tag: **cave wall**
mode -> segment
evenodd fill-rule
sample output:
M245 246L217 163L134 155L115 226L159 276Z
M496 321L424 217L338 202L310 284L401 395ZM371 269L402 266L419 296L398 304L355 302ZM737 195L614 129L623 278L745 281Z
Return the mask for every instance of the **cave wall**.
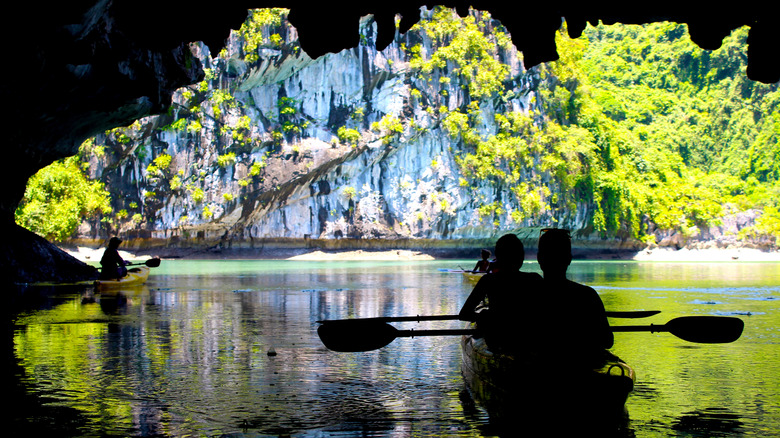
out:
M6 157L0 161L0 228L13 233L13 214L31 174L54 161L74 154L82 140L113 127L128 125L138 118L167 111L174 89L202 80L203 72L198 60L190 51L190 42L202 41L214 51L221 49L230 31L242 25L248 8L290 7L289 21L298 29L300 45L311 58L357 46L359 17L373 13L378 26L377 46L380 50L390 42L395 32L394 16L401 13L400 32L408 30L419 17L419 6L428 3L419 0L363 4L349 9L322 2L228 0L206 6L144 0L77 0L69 2L17 2L4 6L4 24L0 26L6 63L0 71L0 97L6 106L1 119ZM780 66L774 60L778 37L773 28L778 15L758 2L740 2L739 8L699 10L672 3L653 3L627 11L590 4L515 3L496 1L444 1L438 3L455 8L464 16L468 6L487 10L507 27L517 48L523 52L525 68L557 58L553 34L560 25L560 17L567 18L569 33L576 38L588 23L640 23L666 21L688 22L692 40L705 49L718 48L723 37L733 29L745 25L750 26L747 73L749 78L768 83L780 81Z

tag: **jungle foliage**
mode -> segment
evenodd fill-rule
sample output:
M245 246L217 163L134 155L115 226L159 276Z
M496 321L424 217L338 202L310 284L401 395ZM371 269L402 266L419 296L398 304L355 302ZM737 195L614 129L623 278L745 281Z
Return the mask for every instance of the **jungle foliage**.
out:
M15 213L16 223L50 240L61 241L71 236L85 217L111 213L110 197L102 182L89 180L79 165L80 161L78 157L71 157L56 162L42 169L29 180L23 200Z
M512 83L505 71L482 58L495 58L502 32L440 10L437 18L421 26L445 44L419 65L424 75L447 66L437 60L445 57L457 66L470 65L469 75L462 74L470 89L487 90L472 93L468 106L448 113L442 121L446 130L466 145L457 158L466 182L490 180L498 187L513 194L519 208L511 213L484 205L481 214L509 214L516 220L560 210L572 214L583 208L590 217L593 229L603 235L639 238L652 241L651 226L695 235L699 227L716 223L729 207L732 211L753 208L764 211L756 227L743 231L747 234L777 236L780 226L776 196L780 174L778 134L778 84L766 85L745 78L747 28L736 29L717 51L704 51L691 42L684 24L658 23L641 26L618 25L589 27L581 38L572 40L565 35L565 22L556 40L560 59L537 67L540 79L531 111L519 112L506 107L496 115L497 135L480 135L480 106L512 99ZM492 78L491 87L484 87L474 78ZM462 50L464 38L472 41Z

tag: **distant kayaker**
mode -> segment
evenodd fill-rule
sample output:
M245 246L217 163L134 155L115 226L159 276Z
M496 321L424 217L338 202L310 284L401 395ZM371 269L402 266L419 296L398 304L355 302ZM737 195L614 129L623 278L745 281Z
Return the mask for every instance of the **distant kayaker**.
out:
M495 248L497 270L485 274L476 285L459 312L460 320L477 322L477 327L484 335L487 343L491 350L515 350L520 348L524 335L518 332L518 312L523 309L527 296L536 292L541 287L542 277L538 274L519 271L523 264L525 254L522 242L515 234L507 234L498 239ZM483 302L487 301L487 309L480 312L475 311Z
M100 278L103 279L116 279L121 278L127 275L127 262L124 261L119 254L118 248L122 241L122 240L116 237L112 237L109 242L104 252L100 262L102 268Z
M605 357L605 350L613 346L614 339L606 315L602 300L593 288L571 281L566 278L568 268L572 262L571 239L568 229L543 229L539 241L537 258L544 277L544 284L541 295L541 301L535 304L548 311L556 313L555 321L545 325L545 330L539 330L535 337L536 347L554 357L563 354L570 360L595 366Z
M481 259L476 264L472 272L489 272L491 263L489 259L492 254L490 250L484 249L481 252Z

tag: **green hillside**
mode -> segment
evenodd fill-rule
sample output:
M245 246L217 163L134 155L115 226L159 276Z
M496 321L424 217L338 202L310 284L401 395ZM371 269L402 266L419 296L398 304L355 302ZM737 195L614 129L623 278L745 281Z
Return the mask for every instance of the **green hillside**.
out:
M581 45L561 39L561 45L571 58L581 57L572 74L578 82L573 101L568 104L580 109L568 117L561 117L557 122L577 124L592 133L600 157L594 193L601 198L605 215L604 230L613 231L620 225L634 225L637 219L619 213L625 211L648 216L661 228L703 226L721 215L725 204L733 204L737 209L758 208L765 213L753 233L777 234L778 128L778 84L766 85L748 80L745 75L747 28L738 29L725 39L721 48L715 51L701 50L690 41L685 26L672 23L659 23L645 26L602 26L587 29ZM643 229L631 229L642 235Z

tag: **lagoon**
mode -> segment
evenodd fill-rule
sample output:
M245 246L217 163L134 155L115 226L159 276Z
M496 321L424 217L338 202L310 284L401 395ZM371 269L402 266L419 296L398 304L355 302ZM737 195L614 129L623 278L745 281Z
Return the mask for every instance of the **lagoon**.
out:
M474 264L471 260L399 261L171 260L165 260L143 287L101 295L88 288L25 290L12 310L15 382L25 394L12 410L13 428L56 436L196 436L397 437L420 436L473 437L493 435L489 415L470 397L461 375L458 337L399 338L381 350L361 353L335 353L324 348L316 335L317 320L361 317L456 314L472 287L459 275L439 271ZM596 287L608 310L662 310L661 314L641 320L611 320L612 325L660 324L682 315L734 315L746 321L743 336L733 344L691 344L666 333L616 333L614 352L636 368L637 383L627 402L629 421L619 433L626 437L707 436L775 436L780 426L780 263L725 262L721 263L599 262L574 262L569 278ZM396 323L397 328L462 328L460 321ZM556 322L555 309L527 309L548 314L550 325ZM539 272L537 264L528 261L523 269ZM552 436L557 426L548 425Z

